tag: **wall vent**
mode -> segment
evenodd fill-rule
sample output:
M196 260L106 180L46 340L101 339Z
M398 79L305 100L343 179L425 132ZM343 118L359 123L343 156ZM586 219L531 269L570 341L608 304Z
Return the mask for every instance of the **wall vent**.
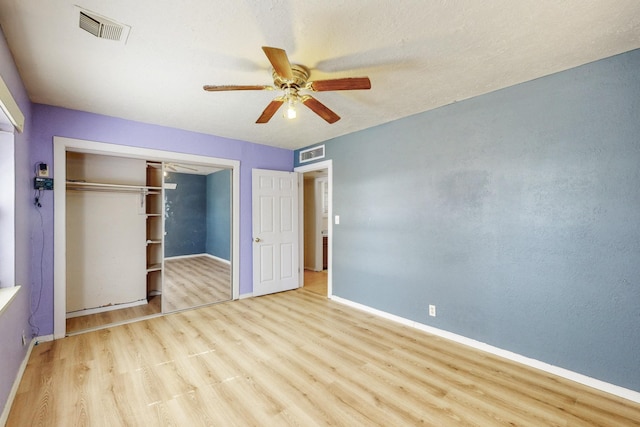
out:
M99 38L118 41L126 42L130 27L122 24L117 23L109 19L88 11L81 9L79 11L79 27L82 29Z
M319 146L313 147L299 152L299 163L304 163L324 158L325 156L325 148L324 144Z

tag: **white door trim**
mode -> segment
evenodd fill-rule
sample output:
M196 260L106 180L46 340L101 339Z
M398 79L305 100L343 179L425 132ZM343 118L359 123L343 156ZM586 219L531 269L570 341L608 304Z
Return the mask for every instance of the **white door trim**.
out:
M97 142L54 136L54 161L55 169L54 192L54 329L53 333L54 339L63 338L66 334L66 202L66 151L103 154L133 158L142 158L147 160L200 163L206 165L228 167L232 168L232 292L234 300L239 298L240 222L240 161L152 149L127 146Z
M332 166L332 159L310 164L294 168L294 171L302 174L306 172L310 172L322 169L327 169L328 189L328 262L327 295L330 299L333 295L332 288L333 250L333 189ZM300 230L299 235L300 242L299 246L300 254L300 259L304 259L304 208L303 203L299 203L299 226ZM300 284L304 285L304 272L301 268L300 275ZM303 200L304 196L301 192L300 199Z

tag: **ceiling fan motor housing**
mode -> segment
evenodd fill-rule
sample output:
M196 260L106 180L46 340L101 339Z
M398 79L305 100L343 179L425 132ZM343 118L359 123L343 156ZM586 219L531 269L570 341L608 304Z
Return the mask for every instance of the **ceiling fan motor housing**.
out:
M298 89L305 87L310 74L309 69L301 65L297 64L292 64L291 68L293 76L293 79L289 80L282 76L281 76L274 70L272 74L274 83L275 86L284 89L288 87L294 87Z

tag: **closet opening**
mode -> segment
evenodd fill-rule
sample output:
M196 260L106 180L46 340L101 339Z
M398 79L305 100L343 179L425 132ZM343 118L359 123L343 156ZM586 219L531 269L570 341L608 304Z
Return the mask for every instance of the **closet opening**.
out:
M239 161L54 137L55 189L54 338L85 331L238 298L238 264L239 206Z

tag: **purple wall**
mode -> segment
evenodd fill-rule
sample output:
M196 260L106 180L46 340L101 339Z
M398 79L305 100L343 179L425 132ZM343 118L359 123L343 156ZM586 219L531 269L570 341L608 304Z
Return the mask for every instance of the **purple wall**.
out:
M0 31L0 73L25 117L25 132L15 134L15 187L16 191L15 212L15 281L23 287L9 307L0 316L0 411L4 408L28 347L21 345L23 330L28 337L51 335L53 331L53 192L45 192L40 210L34 209L32 183L34 163L42 161L49 164L55 179L55 166L53 162L53 136L59 136L237 160L241 161L240 172L240 294L252 292L251 213L251 168L260 168L291 171L293 167L293 151L207 135L42 105L33 105L30 101L4 36ZM30 307L36 311L30 320ZM39 261L42 257L42 269Z
M31 202L32 193L31 184L32 168L29 157L31 122L31 104L10 52L3 34L0 29L0 74L25 117L25 132L15 134L15 188L16 192L15 211L16 222L15 229L15 281L23 287L7 310L0 315L0 413L4 407L28 347L21 345L22 331L29 337L31 329L29 325L29 299L31 283L30 271L31 265L29 258L31 248L30 243L30 235L31 223L28 219L33 209Z
M289 150L159 126L146 124L89 113L36 104L33 109L32 165L40 161L50 164L54 180L56 175L53 163L53 137L58 136L137 147L154 149L237 160L240 160L240 275L239 280L240 294L252 292L251 179L251 169L256 168L289 171L293 170L293 152ZM42 210L45 226L45 246L44 285L40 307L35 316L35 321L40 329L40 335L53 334L53 195L49 190L42 201ZM32 274L39 275L40 266L34 264ZM35 230L32 238L39 239Z

